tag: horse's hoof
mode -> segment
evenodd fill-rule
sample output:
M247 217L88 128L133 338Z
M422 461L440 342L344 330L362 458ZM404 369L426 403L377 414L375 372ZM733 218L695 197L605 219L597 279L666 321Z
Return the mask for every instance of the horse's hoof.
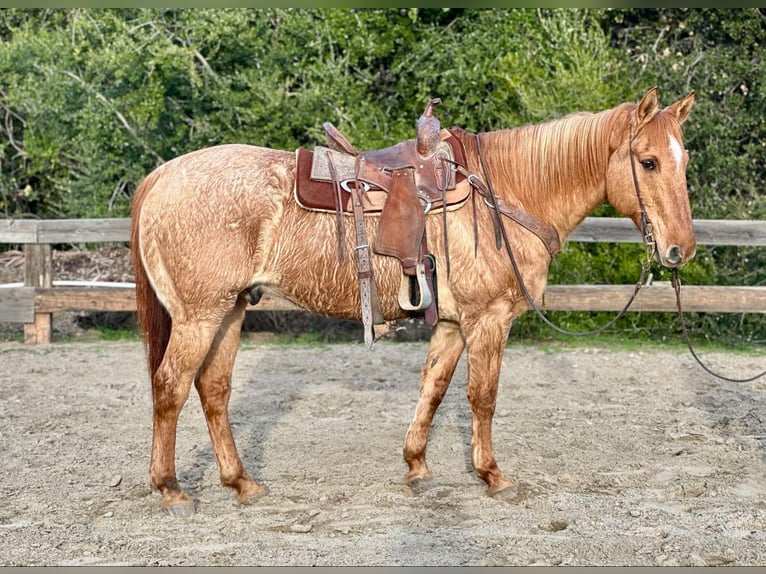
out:
M184 492L180 490L172 490L168 489L162 493L162 499L160 506L167 511L169 515L175 518L184 518L192 516L195 512L195 505L193 500Z
M433 485L433 481L430 473L425 475L410 478L405 476L405 486L408 490L410 495L415 496L423 494L432 488Z
M253 482L242 488L242 489L237 495L237 499L240 504L247 505L252 503L267 495L269 493L268 488L261 486L254 482Z
M162 506L172 518L189 518L195 514L196 510L193 502L185 502L183 503L174 503Z
M422 468L418 470L411 470L404 475L403 481L408 484L418 481L426 480L432 478L432 473L426 468Z
M520 486L519 483L514 483L492 488L488 488L488 495L492 498L496 500L510 504L518 504L528 497L526 489Z

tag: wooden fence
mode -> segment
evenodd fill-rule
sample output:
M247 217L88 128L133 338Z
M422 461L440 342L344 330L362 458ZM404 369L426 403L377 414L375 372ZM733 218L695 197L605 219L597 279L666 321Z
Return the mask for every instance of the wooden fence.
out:
M51 245L111 242L127 242L129 238L129 218L114 219L56 220L0 220L0 244L24 244L25 264L25 286L0 288L0 323L16 322L25 324L25 343L49 343L51 338L51 318L53 313L63 311L135 311L134 289L130 286L54 286ZM541 306L545 310L568 311L616 311L622 308L633 290L634 285L548 285ZM683 286L682 303L686 311L746 313L766 313L766 287L726 286ZM715 245L766 246L766 221L694 220L694 227L699 245ZM640 243L642 239L630 220L619 218L598 218L588 217L569 238L569 242L595 242ZM668 282L655 282L644 287L631 307L633 312L673 312L675 308L675 294ZM294 310L298 308L287 301L264 297L258 305L248 310Z

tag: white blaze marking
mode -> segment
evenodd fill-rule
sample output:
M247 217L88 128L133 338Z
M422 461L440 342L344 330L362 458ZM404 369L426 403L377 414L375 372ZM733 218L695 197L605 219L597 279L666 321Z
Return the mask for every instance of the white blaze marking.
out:
M675 137L671 136L670 135L669 140L670 141L669 146L670 151L676 163L676 171L681 171L683 156L683 149L681 145Z

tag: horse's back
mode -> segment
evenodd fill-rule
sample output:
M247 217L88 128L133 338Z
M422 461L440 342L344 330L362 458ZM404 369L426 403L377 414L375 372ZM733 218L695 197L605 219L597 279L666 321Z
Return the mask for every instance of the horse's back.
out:
M231 193L256 193L264 187L282 187L281 179L290 179L294 176L295 162L295 154L291 152L243 144L223 144L189 152L165 163L157 168L158 176L152 194L160 192L167 197L174 195L183 200L202 195L231 200Z

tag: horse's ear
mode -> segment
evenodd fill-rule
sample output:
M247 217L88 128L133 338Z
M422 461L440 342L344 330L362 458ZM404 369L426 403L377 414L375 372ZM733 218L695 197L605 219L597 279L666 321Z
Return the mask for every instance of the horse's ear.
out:
M689 116L695 100L695 93L693 89L686 97L667 108L668 112L674 114L680 123L683 123Z
M635 129L637 131L647 123L656 114L659 109L658 96L658 88L655 86L648 90L643 97L636 110Z

